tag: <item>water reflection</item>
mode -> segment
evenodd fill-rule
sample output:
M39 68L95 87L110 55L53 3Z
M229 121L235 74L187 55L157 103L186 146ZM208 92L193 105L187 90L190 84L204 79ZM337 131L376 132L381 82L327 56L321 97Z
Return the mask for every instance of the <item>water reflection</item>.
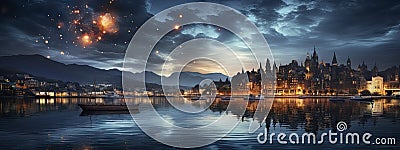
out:
M277 122L281 125L286 126L290 129L298 129L300 125L308 132L315 132L322 129L334 127L338 121L343 121L348 122L356 120L361 124L365 124L368 119L381 118L390 119L395 122L399 120L400 101L395 99L380 99L376 100L372 103L350 101L338 102L331 102L327 99L308 99L286 98L276 98L273 103L271 110L266 120L268 125L276 126ZM0 99L0 117L22 117L31 115L37 113L44 112L68 110L79 110L78 103L88 104L92 103L115 104L123 103L126 101L131 101L131 103L151 103L156 110L169 110L174 108L165 98L157 97L149 99L141 98L123 99L107 99L67 98L45 99ZM202 109L207 106L213 112L221 114L226 112L229 103L248 103L244 115L240 115L240 112L230 112L242 121L253 118L259 102L257 101L246 101L238 99L234 99L229 101L218 99L214 101L210 100L205 100L201 103L193 103L189 100L181 98L174 98L174 104L184 105L196 109ZM254 118L257 122L262 122L264 118ZM85 114L91 114L87 112Z
M326 99L308 99L286 98L277 98L275 99L267 120L273 120L284 125L289 125L290 128L297 128L298 125L305 123L305 126L310 127L308 131L315 131L315 129L331 127L338 121L348 121L360 119L361 124L365 123L365 119L383 116L381 117L394 119L394 121L398 120L398 116L400 108L400 101L395 99L383 99L375 100L373 103L349 101L339 102L331 102ZM0 117L15 116L28 116L40 112L67 110L79 110L78 103L88 104L92 103L113 104L119 104L125 101L132 101L132 103L151 103L157 110L168 109L173 109L173 107L165 98L158 97L149 99L140 98L124 99L101 99L73 98L39 99L0 99ZM218 99L214 101L210 100L204 100L203 103L193 103L189 100L181 98L175 98L173 103L191 107L194 109L202 109L207 106L212 102L208 109L214 112L223 113L227 113L226 110L229 103L248 103L245 114L237 117L244 118L253 118L254 113L258 105L259 101L247 101L236 99L229 101ZM239 113L231 112L235 115L239 115ZM263 118L254 118L258 121Z
M79 109L77 103L88 104L96 103L99 104L118 104L123 103L123 99L106 99L98 98L94 99L86 98L53 98L47 99L43 98L39 99L29 98L2 98L0 101L0 117L14 117L18 116L22 117L25 116L29 116L36 113L43 112L57 111L68 110L75 110Z
M390 119L394 122L399 121L400 101L395 99L383 99L375 100L373 103L349 101L339 102L331 102L327 99L304 99L288 98L286 99L275 99L270 112L265 120L268 129L270 126L274 127L278 124L285 126L289 129L295 129L304 128L306 132L315 132L329 128L336 129L337 122L341 121L350 122L354 120L358 121L359 124L365 124L369 118L376 122L378 118ZM257 101L250 101L247 106L245 114L240 118L244 119L252 118L259 102ZM226 106L230 103L226 101L217 100L209 107L212 111L221 113L226 110ZM254 118L254 120L261 122L260 118Z
M202 109L206 107L206 110L199 115L181 113L177 110L164 98L157 97L152 99L137 98L121 100L69 98L44 99L0 99L0 141L8 141L11 137L12 142L0 142L0 149L17 145L22 149L27 148L81 148L85 147L110 148L135 148L139 145L143 148L150 148L163 145L147 137L134 123L131 116L125 112L100 113L84 112L79 108L78 103L105 103L116 104L128 101L135 103L151 103L160 114L176 125L187 127L193 127L202 126L217 118L223 114L228 115L241 122L237 128L225 138L209 147L215 146L225 148L238 144L259 146L255 140L255 135L247 134L249 121L266 122L265 124L260 124L261 129L266 128L270 131L281 131L310 132L317 133L321 131L331 130L335 131L337 122L345 120L350 130L371 131L378 135L389 135L393 137L400 137L399 121L400 101L393 99L379 99L371 103L367 103L351 101L337 102L331 102L327 99L312 99L276 98L266 119L253 116L259 103L258 101L245 101L241 99L235 99L228 101L217 99L213 101L206 101L192 105L191 101L186 99L175 99L174 103L196 109ZM234 111L226 111L229 103L248 103L244 115ZM139 110L133 113L146 113L146 110ZM147 147L141 143L148 143Z

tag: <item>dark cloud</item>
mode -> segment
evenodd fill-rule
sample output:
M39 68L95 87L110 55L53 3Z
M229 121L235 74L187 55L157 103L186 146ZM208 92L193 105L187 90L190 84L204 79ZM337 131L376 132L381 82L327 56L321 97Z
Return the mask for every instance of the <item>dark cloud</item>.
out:
M225 0L221 1L209 0L209 2L215 2L232 7L240 11L256 24L268 41L278 63L287 63L294 59L304 61L306 52L310 52L315 44L321 59L327 62L331 61L333 51L337 52L339 62L344 63L348 56L352 59L355 66L365 60L370 66L376 62L379 68L385 68L394 65L399 65L400 61L396 57L400 55L398 40L400 31L400 3L394 0L380 1L356 0L349 1L345 0L332 1L274 0L270 1L250 0ZM33 54L51 55L53 59L61 62L86 64L102 68L121 67L122 60L126 49L130 40L140 26L149 18L160 11L170 7L192 1L182 0L175 1L153 0L117 0L110 4L108 0L91 1L67 0L56 1L48 0L31 0L27 1L7 0L1 0L0 6L0 55ZM105 35L101 41L85 48L72 43L77 37L66 28L71 26L68 22L75 17L69 13L75 7L84 8L86 3L89 7L84 16L89 18L107 12L114 14L118 23L118 33ZM212 38L222 42L230 42L235 41L236 36L225 30L218 31L217 38L213 35L217 28L206 28L202 26L187 26L186 29L197 28L197 30L187 30L185 34L180 31L174 31L166 36L156 45L155 50L164 55L151 55L151 61L150 68L157 68L165 59L165 55L177 46L186 41L197 38ZM63 22L66 27L61 29L56 28L58 22ZM58 55L62 50L67 56ZM60 40L60 33L64 36ZM211 17L207 19L219 19ZM43 43L47 39L49 43Z
M364 38L378 37L383 35L387 33L394 26L400 24L400 20L395 18L400 18L400 5L398 1L380 1L382 2L360 0L358 1L343 1L332 5L337 9L334 9L324 17L326 18L321 22L316 30L322 33L342 39L353 38L361 39Z

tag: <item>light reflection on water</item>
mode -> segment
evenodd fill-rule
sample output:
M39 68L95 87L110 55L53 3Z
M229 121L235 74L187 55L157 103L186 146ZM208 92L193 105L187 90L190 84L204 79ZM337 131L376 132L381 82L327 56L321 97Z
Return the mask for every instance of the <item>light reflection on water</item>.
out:
M346 146L326 144L310 147L310 145L289 145L285 147L277 144L269 145L258 145L256 138L258 133L263 132L265 127L271 132L297 133L312 132L317 134L331 130L336 131L336 122L345 121L348 125L348 130L355 132L370 132L378 137L396 137L399 144L400 137L400 100L388 99L379 99L372 103L368 103L349 101L332 103L327 99L307 99L285 98L276 98L265 124L261 124L261 128L253 134L247 134L249 125L252 120L261 122L263 118L252 118L258 102L250 102L243 117L234 112L225 112L229 101L222 101L218 99L214 102L208 101L194 105L189 101L177 98L174 103L195 109L203 109L211 103L210 107L199 114L188 114L175 109L163 98L153 98L149 101L139 98L126 100L141 103L151 103L165 119L179 126L186 127L198 127L206 125L223 114L227 114L231 117L240 121L239 125L227 136L214 144L204 147L204 149L227 148L296 148L300 147L321 148L334 148ZM77 103L111 103L118 104L124 102L120 100L64 98L55 99L0 99L0 150L10 147L18 149L36 148L40 149L49 148L53 149L90 148L108 149L113 148L118 149L157 148L161 149L170 148L149 138L137 127L129 114L114 114L81 116L81 110ZM352 148L367 148L366 145L351 145ZM173 134L173 132L166 131L161 134ZM246 102L242 100L234 100L231 102ZM140 110L136 113L143 113L147 110ZM153 127L157 127L157 121Z

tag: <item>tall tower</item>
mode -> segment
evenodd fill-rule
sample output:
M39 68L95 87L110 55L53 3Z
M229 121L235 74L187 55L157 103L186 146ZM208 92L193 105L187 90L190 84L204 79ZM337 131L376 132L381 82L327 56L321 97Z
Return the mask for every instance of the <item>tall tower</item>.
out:
M258 73L262 74L261 73L265 71L263 69L260 61L259 66Z
M372 76L377 76L379 71L377 67L376 62L372 70Z
M308 52L307 53L306 59L304 63L305 66L307 71L309 72L310 71L311 63L311 59Z
M338 65L337 62L336 54L335 51L333 57L332 62L332 66L337 66Z
M265 69L266 67L266 71L268 74L271 70L271 66L269 58L267 58L266 62L266 66Z
M314 45L313 55L312 56L312 60L318 63L318 55L317 55L315 46Z
M347 64L347 66L350 70L351 68L351 61L348 55Z
M311 72L316 73L318 72L318 65L319 67L318 60L318 56L316 52L315 46L314 45L314 49L311 62L310 67Z

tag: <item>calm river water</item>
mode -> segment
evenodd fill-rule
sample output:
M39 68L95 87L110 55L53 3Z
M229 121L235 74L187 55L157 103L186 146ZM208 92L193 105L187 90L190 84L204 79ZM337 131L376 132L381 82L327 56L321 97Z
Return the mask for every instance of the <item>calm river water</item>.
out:
M258 130L252 134L247 133L251 120L261 121L252 117L258 102L250 102L244 115L240 115L233 112L225 112L228 101L223 101L219 99L215 101L203 102L206 104L197 106L189 105L184 101L177 103L189 109L198 109L203 107L207 110L201 112L199 116L187 117L171 106L165 98L151 98L150 101L160 114L169 120L181 126L201 126L224 113L241 122L230 134L218 141L200 149L262 149L275 148L284 149L307 148L316 149L327 148L331 149L344 148L400 148L400 100L392 99L379 99L371 103L351 101L337 102L331 102L325 98L315 99L280 98L274 100L272 108L267 118ZM43 99L10 98L0 98L0 149L149 149L174 149L156 141L149 137L138 128L129 113L107 114L89 114L81 111L77 103L120 103L120 100L69 98ZM396 138L395 145L337 144L324 143L320 144L289 144L283 145L276 142L263 144L257 143L257 135L267 129L269 133L284 133L288 135L292 133L313 133L319 135L330 130L336 132L336 124L341 120L347 123L347 131L363 133L367 132L373 135L372 139L379 137ZM142 98L135 98L130 101L142 101ZM148 110L140 110L134 113L143 113ZM159 124L154 123L154 128ZM235 101L245 101L243 100L231 100Z

